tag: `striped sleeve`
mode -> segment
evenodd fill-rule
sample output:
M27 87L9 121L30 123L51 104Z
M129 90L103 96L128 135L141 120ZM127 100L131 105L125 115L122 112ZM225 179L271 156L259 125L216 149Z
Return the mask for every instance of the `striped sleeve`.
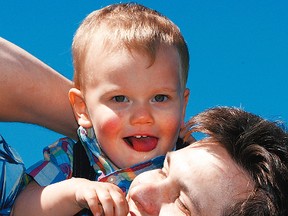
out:
M44 159L36 163L27 169L27 174L31 176L39 185L44 186L71 178L72 177L73 163L73 147L75 143L72 139L68 138L62 138L57 141L43 150Z

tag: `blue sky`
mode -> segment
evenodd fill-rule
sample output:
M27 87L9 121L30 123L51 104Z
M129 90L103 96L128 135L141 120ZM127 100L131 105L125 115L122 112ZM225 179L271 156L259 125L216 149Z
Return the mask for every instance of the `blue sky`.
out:
M190 68L188 86L191 91L190 101L188 105L187 118L209 107L223 105L240 107L272 120L280 119L288 123L288 12L288 1L284 0L189 0L166 1L160 0L136 1L157 10L168 17L179 26L188 44L190 52ZM73 71L71 56L71 44L73 35L80 23L88 13L107 5L120 2L109 0L89 0L83 1L77 0L28 0L24 1L16 0L0 1L0 36L18 45L34 55L71 80ZM63 136L41 127L19 123L0 123L0 132L9 144L16 148L28 166L42 158L42 148Z

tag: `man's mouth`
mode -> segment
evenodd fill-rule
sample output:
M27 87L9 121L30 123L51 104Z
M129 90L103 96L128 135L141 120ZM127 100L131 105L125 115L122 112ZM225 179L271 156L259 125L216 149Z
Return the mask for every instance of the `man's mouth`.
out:
M138 135L136 136L132 136L124 138L125 142L131 147L135 150L141 152L147 152L151 151L156 148L158 142L158 138L150 136Z
M128 212L130 213L127 215L132 216L136 216L136 214L132 212Z

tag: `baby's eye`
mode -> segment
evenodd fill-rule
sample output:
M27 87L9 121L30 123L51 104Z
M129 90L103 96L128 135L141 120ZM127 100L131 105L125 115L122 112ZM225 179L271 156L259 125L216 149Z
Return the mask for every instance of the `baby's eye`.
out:
M155 96L152 101L155 102L163 102L167 100L168 98L168 96L161 94L159 94Z
M128 102L129 101L127 97L122 95L117 95L119 96L114 96L113 99L115 102Z

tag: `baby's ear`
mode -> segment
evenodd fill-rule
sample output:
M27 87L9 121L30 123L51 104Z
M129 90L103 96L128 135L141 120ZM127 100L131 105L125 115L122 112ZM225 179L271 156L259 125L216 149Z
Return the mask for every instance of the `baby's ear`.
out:
M89 115L85 101L82 93L79 89L75 88L71 88L68 94L71 106L72 106L74 113L76 119L79 125L85 128L89 128L92 127L92 123Z
M183 101L184 99L183 103L182 118L181 126L183 127L185 125L185 121L184 121L186 113L186 111L188 103L190 92L190 91L187 87L184 91L183 96Z

